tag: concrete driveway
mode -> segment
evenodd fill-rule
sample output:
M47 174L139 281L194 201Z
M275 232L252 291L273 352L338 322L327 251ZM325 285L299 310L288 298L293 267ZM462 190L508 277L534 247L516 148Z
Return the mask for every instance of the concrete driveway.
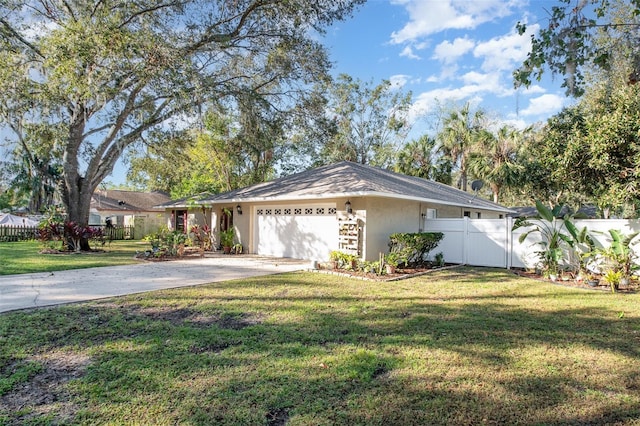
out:
M307 261L264 257L249 255L228 256L214 255L203 258L161 262L143 262L131 265L82 269L55 272L0 276L0 312L76 302L170 288L180 287L308 269L311 264Z

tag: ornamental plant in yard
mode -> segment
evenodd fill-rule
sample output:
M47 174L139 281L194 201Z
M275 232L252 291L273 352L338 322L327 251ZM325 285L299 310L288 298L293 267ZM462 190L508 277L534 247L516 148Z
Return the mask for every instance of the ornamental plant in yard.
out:
M636 232L626 235L619 230L611 229L607 232L611 235L611 241L609 247L597 251L604 259L605 267L622 273L622 277L629 278L640 267L634 262L637 257L632 246L639 242L635 240L640 233Z
M532 221L527 218L518 218L514 224L513 230L520 228L532 228L519 236L519 242L523 243L529 235L535 234L539 234L541 238L541 242L535 243L540 245L542 249L536 252L546 276L557 274L560 265L563 261L568 260L568 254L570 250L573 250L574 242L567 230L567 226L576 229L572 222L572 216L568 214L562 215L563 205L558 205L550 209L539 201L536 201L536 208L538 212L537 220Z
M227 229L222 231L220 231L220 243L223 248L229 248L229 249L233 246L235 237L235 231L233 227L234 226L232 226Z
M43 246L53 249L57 246L62 250L66 250L79 252L81 248L81 241L104 241L104 233L103 228L87 226L81 226L75 222L64 220L60 221L58 217L51 217L42 221L38 229L37 234L39 240Z
M400 261L406 265L411 264L422 264L427 258L429 253L436 248L444 236L444 233L434 232L425 232L421 233L397 233L391 234L389 243L390 253L397 253Z
M329 256L330 260L336 262L336 267L340 269L344 269L351 270L357 268L358 256L354 254L345 253L338 250L335 250L330 252Z
M166 227L162 227L158 232L149 234L143 238L144 240L149 242L151 246L151 254L155 257L177 256L180 250L180 247L183 246L187 239L187 235L177 230L171 230Z
M210 251L212 247L212 235L211 228L207 225L200 226L198 225L193 225L190 231L190 238L192 243L197 246L202 248L205 251Z

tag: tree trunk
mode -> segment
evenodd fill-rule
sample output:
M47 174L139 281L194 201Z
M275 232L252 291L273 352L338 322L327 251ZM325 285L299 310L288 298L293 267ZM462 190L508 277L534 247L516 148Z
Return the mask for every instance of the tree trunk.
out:
M86 183L83 177L78 176L74 182L68 182L65 178L65 186L63 189L64 197L64 201L67 213L67 220L75 223L82 227L88 226L90 209L90 203L93 190ZM89 240L83 237L80 241L81 250L86 251L90 250Z
M466 158L464 154L465 153L463 153L460 160L461 182L461 187L462 191L467 192L467 178Z
M497 204L499 199L500 186L499 186L495 184L491 184L491 187L493 195L493 202Z
M88 227L90 208L90 202L95 187L90 184L91 180L87 180L79 174L78 151L83 139L84 117L80 116L70 124L69 140L64 155L63 162L64 168L62 194L62 198L66 208L68 221L74 222L81 227ZM84 237L80 242L81 250L86 251L90 250L89 241ZM80 106L77 110L84 111Z
M461 189L462 191L467 192L467 176L466 171L461 171L460 179Z

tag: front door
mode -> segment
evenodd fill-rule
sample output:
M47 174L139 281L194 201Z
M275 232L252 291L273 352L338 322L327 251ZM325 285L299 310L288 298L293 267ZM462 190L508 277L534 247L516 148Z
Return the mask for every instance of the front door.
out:
M220 218L220 231L225 231L233 227L233 210L231 209L224 209L221 211Z
M187 216L187 210L176 210L174 213L174 229L183 233L187 232L186 231L188 214Z

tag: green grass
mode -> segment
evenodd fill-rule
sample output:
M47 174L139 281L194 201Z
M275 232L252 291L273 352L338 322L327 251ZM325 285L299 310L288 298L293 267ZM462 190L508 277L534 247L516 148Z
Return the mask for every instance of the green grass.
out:
M55 271L73 269L130 264L137 261L133 258L137 250L142 252L150 247L148 243L139 241L114 241L95 252L74 254L40 254L41 244L35 241L24 241L20 242L0 242L0 275L4 275Z
M0 378L0 424L67 424L376 425L475 424L640 424L640 295L607 293L558 286L514 276L506 271L463 268L434 273L405 281L378 283L313 273L295 273L143 294L60 307L0 315ZM25 398L25 388L35 393Z

